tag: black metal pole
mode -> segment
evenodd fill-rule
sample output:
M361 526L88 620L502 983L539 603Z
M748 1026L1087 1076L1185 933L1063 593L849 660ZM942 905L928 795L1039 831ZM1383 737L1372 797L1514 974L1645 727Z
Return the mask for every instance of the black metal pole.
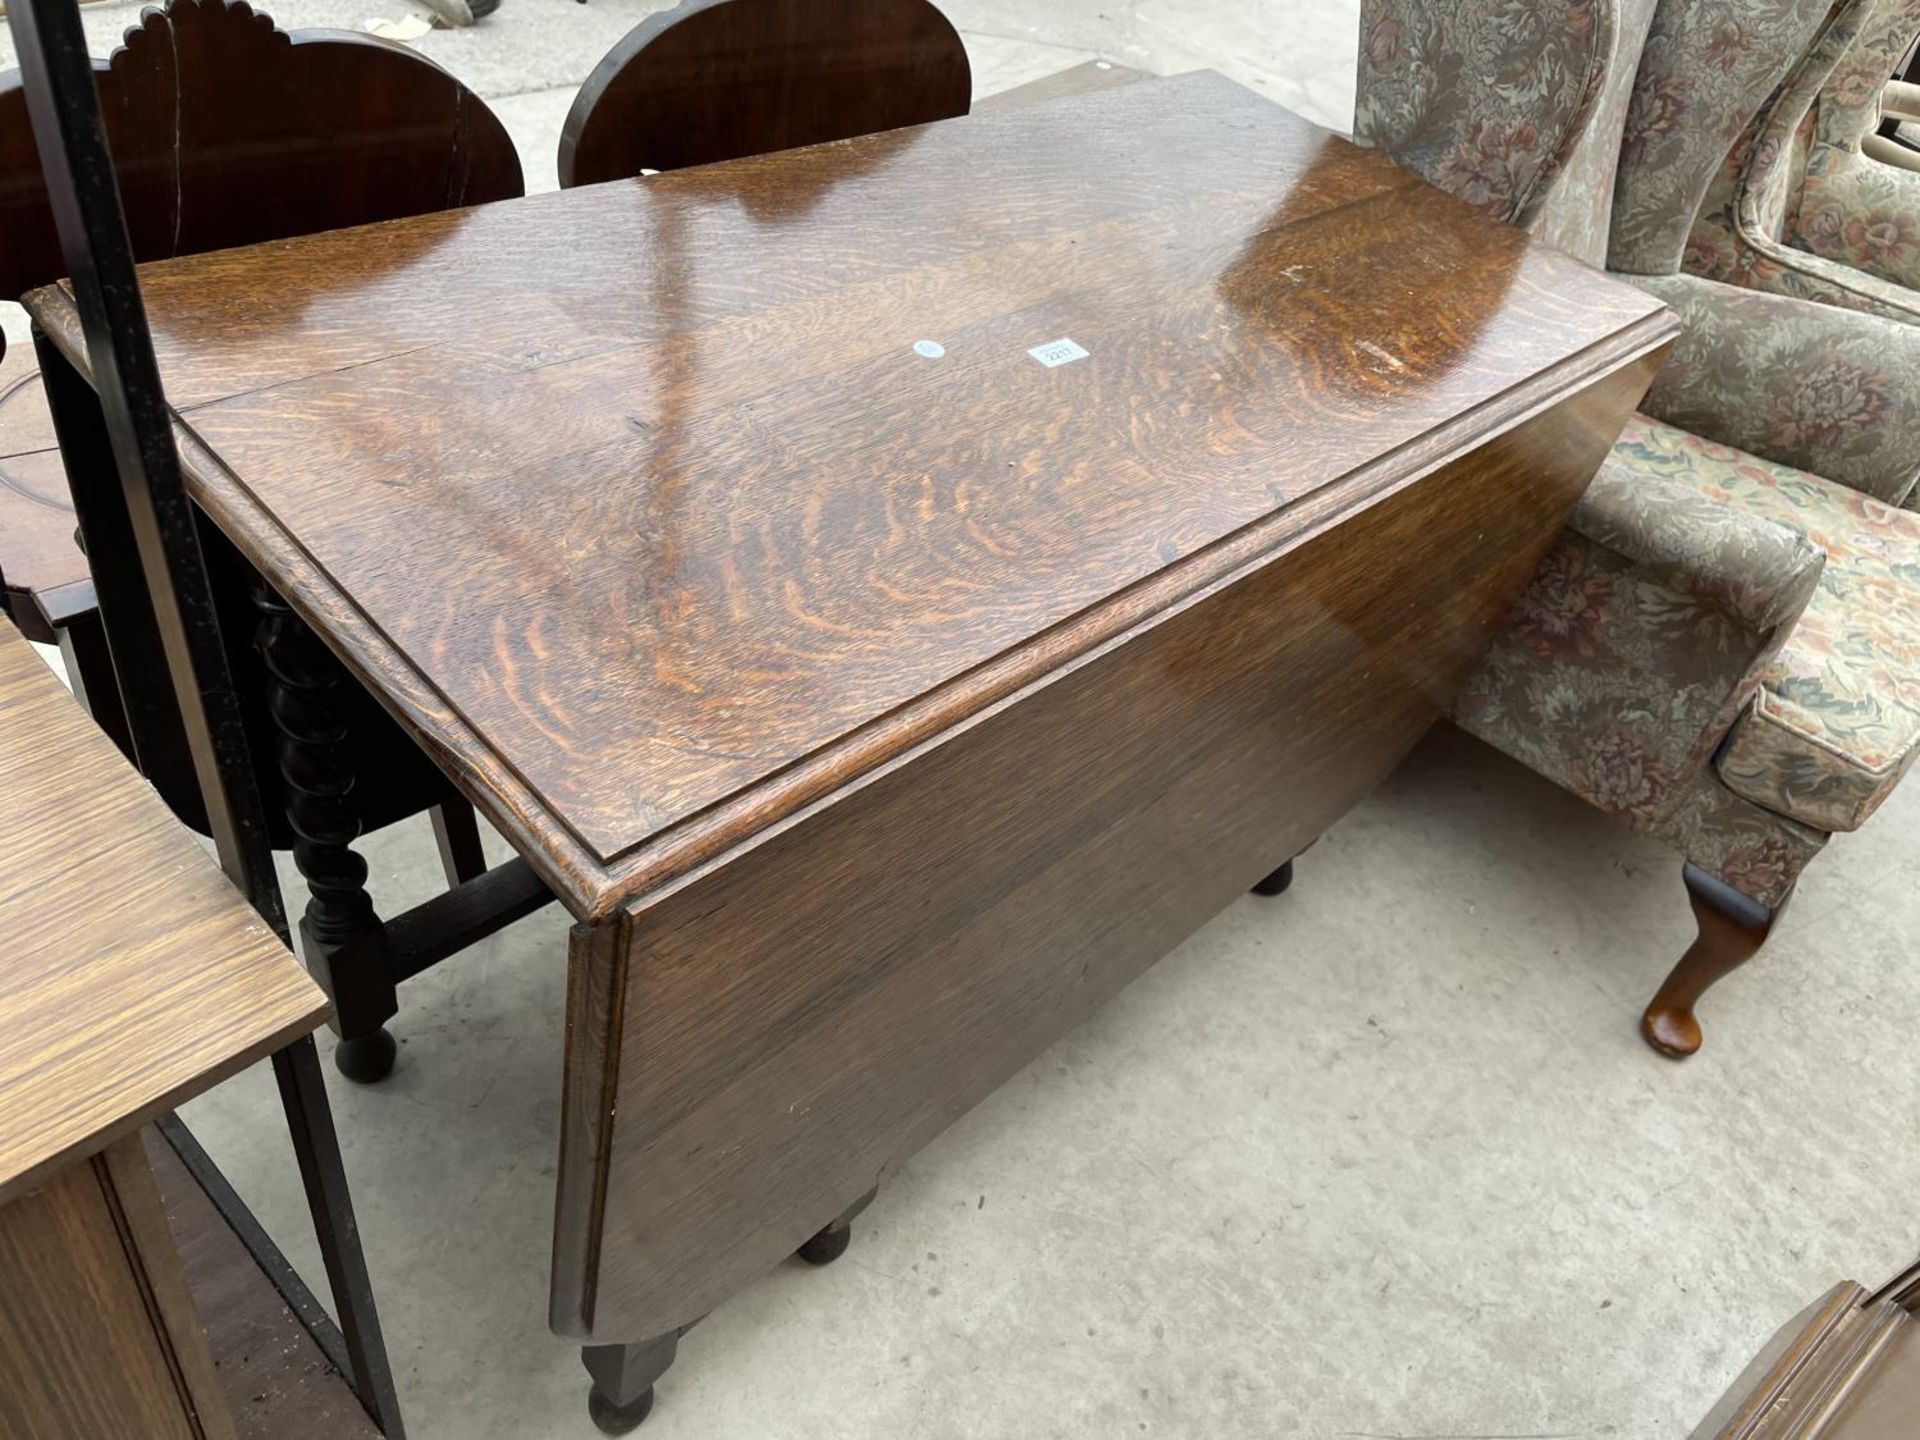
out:
M192 509L184 485L141 296L76 0L19 0L9 7L27 104L84 335L92 382L103 411L121 493L148 588L207 813L223 868L283 938L287 935L259 789L254 782L241 714L222 644Z
M331 1291L334 1296L358 1398L388 1440L404 1440L404 1427L378 1317L316 1046L309 1035L273 1056L275 1074L296 1152L302 1156L301 1171Z
M160 379L76 0L11 0L9 7L27 105L84 336L87 361L112 453L117 488L83 466L68 477L75 488L88 487L88 506L123 518L137 554L143 576L221 866L283 940L289 939L261 797ZM276 1075L353 1366L357 1396L390 1440L404 1435L329 1107L312 1041L304 1038L275 1057Z

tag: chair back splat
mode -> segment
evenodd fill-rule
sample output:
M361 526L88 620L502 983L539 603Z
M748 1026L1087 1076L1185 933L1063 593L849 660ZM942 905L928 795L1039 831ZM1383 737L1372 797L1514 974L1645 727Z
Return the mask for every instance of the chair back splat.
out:
M607 181L847 138L964 115L970 106L971 72L964 46L947 18L927 0L688 0L640 24L600 62L578 94L563 128L558 166L562 187Z
M497 117L453 76L401 44L347 31L281 31L242 0L174 0L163 8L148 9L110 58L93 66L136 260L143 262L519 196L524 188L517 153ZM65 275L16 71L0 75L0 294L10 298Z

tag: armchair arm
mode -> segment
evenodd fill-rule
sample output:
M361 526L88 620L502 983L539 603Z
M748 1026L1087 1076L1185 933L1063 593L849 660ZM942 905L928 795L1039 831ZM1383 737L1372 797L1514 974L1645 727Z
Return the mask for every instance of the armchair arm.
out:
M1623 276L1674 308L1686 328L1643 403L1644 411L1684 430L1814 473L1899 506L1907 500L1920 476L1920 326L1788 296L1731 286L1692 275Z
M1825 562L1825 553L1792 529L1729 505L1660 471L1681 451L1661 452L1661 427L1649 426L1641 439L1630 433L1602 468L1558 544L1542 563L1526 596L1456 700L1455 718L1463 727L1607 812L1641 829L1666 834L1712 779L1709 762L1813 594Z
M1759 637L1790 627L1809 602L1825 564L1825 552L1792 528L1722 502L1679 482L1633 470L1623 457L1602 467L1574 513L1570 529L1644 575L1694 599Z

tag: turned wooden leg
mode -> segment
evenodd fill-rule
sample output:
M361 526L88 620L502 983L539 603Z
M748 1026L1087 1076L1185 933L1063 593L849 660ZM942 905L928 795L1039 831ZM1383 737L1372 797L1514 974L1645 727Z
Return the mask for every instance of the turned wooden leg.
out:
M1786 903L1770 909L1688 862L1683 868L1683 878L1698 927L1698 936L1670 973L1643 1015L1642 1033L1652 1048L1674 1059L1689 1056L1701 1047L1702 1033L1693 1006L1710 986L1751 958L1761 947Z
M342 749L348 733L332 701L338 685L352 682L332 654L269 586L258 582L251 597L261 617L255 639L269 671L269 707L279 734L277 762L287 788L287 814L295 836L294 863L309 885L310 898L300 925L302 949L310 971L332 1001L336 1068L348 1078L366 1084L383 1078L392 1069L397 1047L383 1023L397 1011L397 996L388 965L384 932L365 887L368 865L351 847L362 828L353 793L354 776Z
M444 872L450 889L486 873L487 867L476 816L472 806L463 798L446 800L431 809L431 819Z
M1252 887L1252 893L1265 897L1274 897L1282 894L1291 886L1293 875L1293 861L1290 859Z
M877 1193L877 1188L862 1195L835 1219L803 1243L795 1253L803 1261L818 1266L829 1264L846 1252L851 1240L851 1222L871 1204Z
M587 1346L582 1349L582 1360L593 1381L589 1397L589 1414L598 1428L608 1435L622 1435L634 1429L648 1416L654 1403L654 1385L675 1359L678 1341L684 1331L676 1332L631 1344Z

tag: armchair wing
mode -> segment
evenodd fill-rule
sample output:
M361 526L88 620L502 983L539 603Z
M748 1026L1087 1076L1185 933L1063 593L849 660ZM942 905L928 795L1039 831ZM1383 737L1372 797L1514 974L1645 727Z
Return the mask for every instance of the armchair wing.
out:
M1784 295L1730 286L1691 275L1625 276L1671 305L1686 324L1682 337L1642 405L1646 412L1670 424L1726 445L1827 477L1893 505L1907 504L1920 477L1920 327Z

